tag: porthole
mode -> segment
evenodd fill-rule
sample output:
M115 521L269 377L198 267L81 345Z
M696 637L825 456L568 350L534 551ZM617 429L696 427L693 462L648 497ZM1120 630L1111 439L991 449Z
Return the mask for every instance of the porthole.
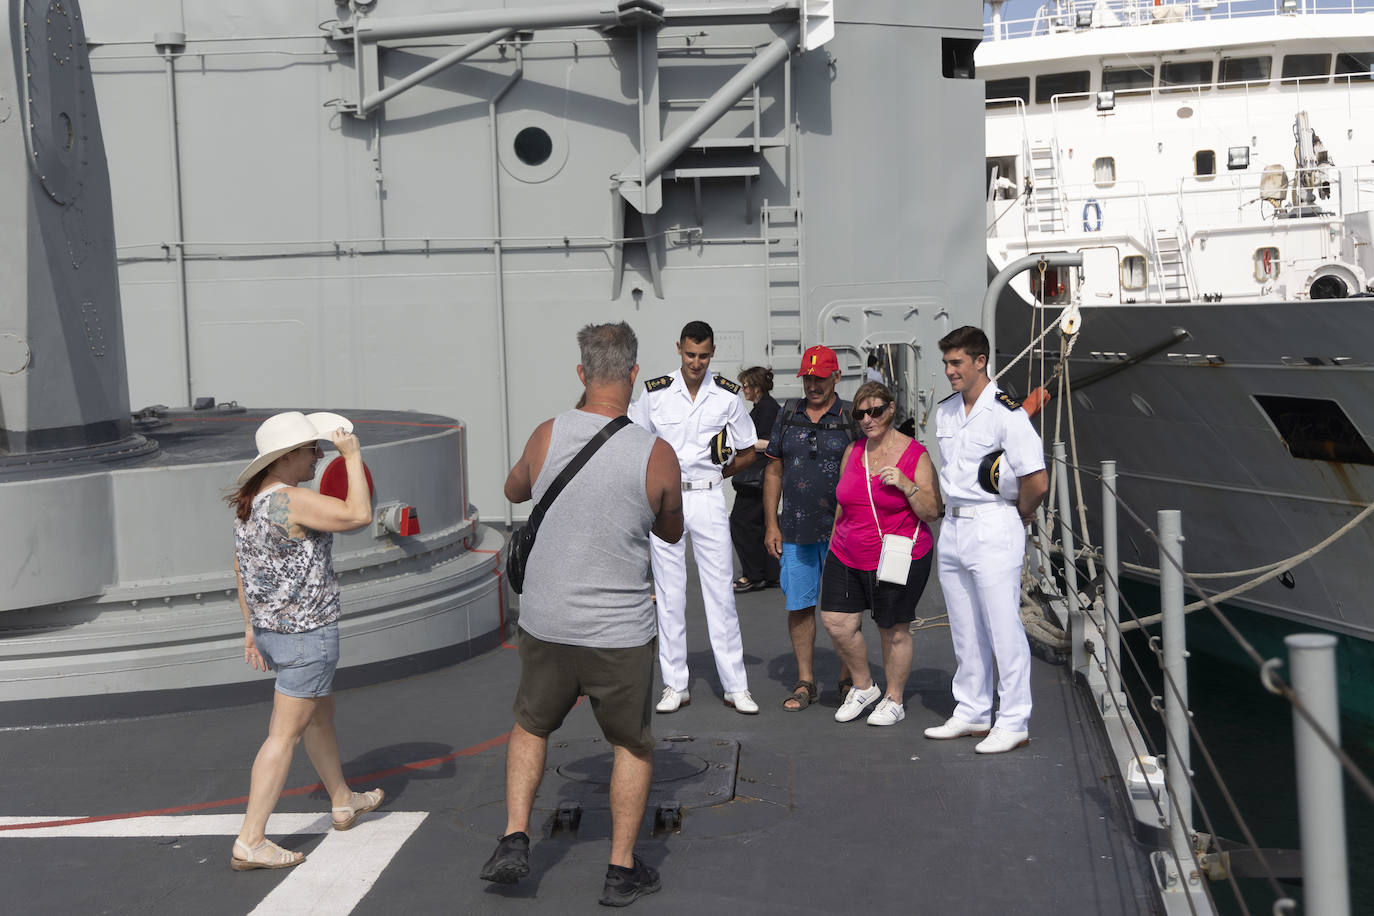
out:
M1155 410L1149 402L1141 396L1133 393L1130 398L1131 402L1141 414L1147 417L1152 417L1156 416Z
M1142 290L1146 288L1148 280L1147 265L1145 257L1140 255L1128 255L1121 260L1120 279L1122 290Z
M505 171L522 182L537 183L549 180L561 171L568 158L568 139L562 121L538 112L524 110L500 116L499 131L502 140L500 147L500 162Z
M1081 409L1088 411L1093 410L1094 406L1093 402L1087 394L1081 391L1074 393L1074 399Z
M1116 181L1116 166L1114 157L1098 157L1094 162L1094 183L1099 187L1108 187L1114 185Z
M552 152L552 141L548 133L540 127L530 126L519 131L514 140L514 150L518 158L528 166L539 166L548 160Z

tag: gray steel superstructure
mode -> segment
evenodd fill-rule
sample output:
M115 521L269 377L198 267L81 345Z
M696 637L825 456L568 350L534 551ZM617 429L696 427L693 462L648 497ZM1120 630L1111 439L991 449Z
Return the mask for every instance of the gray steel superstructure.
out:
M800 4L786 0L655 4L352 2L222 4L86 2L96 92L106 124L133 404L184 404L197 395L257 404L280 399L426 410L466 419L473 499L487 519L504 519L500 483L530 428L576 399L574 331L589 320L626 319L640 335L645 373L674 368L673 344L684 321L703 318L717 329L716 369L729 376L748 364L772 364L780 381L794 375L802 343L914 345L901 371L912 401L943 390L933 343L944 330L975 319L984 286L980 194L981 96L970 62L982 30L976 5L867 0L838 4L833 41L803 51ZM369 100L464 47L472 53L377 105ZM713 124L696 115L710 104L721 115Z
M408 659L455 658L497 639L502 613L495 568L501 537L477 520L511 521L500 483L531 428L576 400L574 331L586 322L625 319L639 332L644 377L675 367L674 341L687 319L715 326L718 372L771 364L786 394L804 346L823 341L838 349L855 386L866 353L877 348L927 443L927 410L943 389L935 340L952 327L975 321L984 287L979 165L981 85L971 77L980 24L975 7L890 0L809 1L444 4L416 0L227 4L177 0L9 5L17 90L8 120L11 188L28 194L35 214L27 276L59 287L7 310L0 336L6 476L0 483L6 513L43 522L9 534L0 559L6 637L0 667L5 699L23 702L245 682L233 653L238 621L228 563L229 522L216 498L251 451L250 428L265 412L235 405L317 405L361 416L381 503L418 508L423 532L406 537L380 527L339 539L339 566L358 579L353 660L402 671ZM43 470L63 444L79 444L92 473Z

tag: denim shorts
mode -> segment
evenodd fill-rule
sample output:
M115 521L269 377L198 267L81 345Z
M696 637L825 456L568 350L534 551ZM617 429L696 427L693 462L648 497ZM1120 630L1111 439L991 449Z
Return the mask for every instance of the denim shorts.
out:
M780 571L780 584L785 596L785 607L789 612L802 610L815 606L819 598L822 572L829 549L829 541L807 544L783 543Z
M254 627L255 644L272 670L277 672L275 691L288 696L300 698L315 698L329 695L339 656L339 642L338 625L337 621L300 633L280 633Z

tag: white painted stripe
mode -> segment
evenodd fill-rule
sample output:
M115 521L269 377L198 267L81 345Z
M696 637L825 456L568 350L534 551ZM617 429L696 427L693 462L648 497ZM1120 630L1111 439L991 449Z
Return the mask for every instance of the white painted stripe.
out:
M381 815L364 815L349 832L332 831L308 856L304 863L291 869L287 876L249 915L294 916L347 914L360 902L401 847L428 815L424 812L392 812Z
M237 836L244 818L239 814L152 816L118 819L44 828L0 831L0 839L12 838L93 837L100 838L197 836L202 835ZM268 825L268 836L324 833L331 830L331 816L327 814L278 813L271 816ZM0 817L0 825L68 820L75 818L50 816L46 817ZM386 815L372 814L363 817L381 817Z

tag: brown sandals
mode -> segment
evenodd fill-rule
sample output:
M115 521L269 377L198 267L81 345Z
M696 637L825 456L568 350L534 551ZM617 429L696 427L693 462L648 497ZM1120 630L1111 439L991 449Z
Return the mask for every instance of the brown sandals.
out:
M813 681L799 680L793 689L792 693L785 698L782 703L783 708L788 711L799 711L806 708L818 699L818 689ZM794 702L798 705L787 705Z
M244 871L256 869L276 869L292 867L305 861L305 854L284 849L265 837L257 846L250 848L236 838L231 859L231 868L236 871Z
M350 829L361 815L374 810L381 805L385 797L384 790L377 788L364 793L352 793L349 806L332 807L333 829L341 831Z

